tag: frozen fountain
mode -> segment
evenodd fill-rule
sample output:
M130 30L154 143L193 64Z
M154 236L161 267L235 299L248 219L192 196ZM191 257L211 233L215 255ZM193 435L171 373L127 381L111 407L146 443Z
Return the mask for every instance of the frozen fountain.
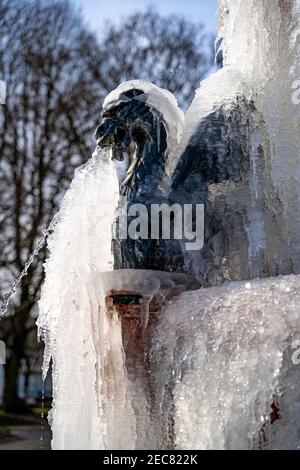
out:
M173 95L148 83L137 81L127 82L111 93L105 101L101 124L96 133L98 147L91 160L77 172L64 200L49 242L50 256L45 265L46 277L40 302L39 330L45 342L44 374L52 360L54 390L51 417L54 449L173 449L300 449L300 248L299 180L300 176L300 107L293 102L293 91L299 75L299 1L220 0L218 29L223 51L223 68L202 83L184 119ZM186 252L179 240L122 239L114 234L122 226L116 211L125 195L130 205L175 202L205 204L205 241L202 250Z

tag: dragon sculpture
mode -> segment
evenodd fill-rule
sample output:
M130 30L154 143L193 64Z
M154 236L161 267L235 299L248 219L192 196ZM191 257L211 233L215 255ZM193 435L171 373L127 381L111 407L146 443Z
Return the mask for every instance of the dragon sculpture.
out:
M136 80L124 83L108 95L104 103L101 122L95 133L98 147L107 146L111 148L111 158L115 161L120 185L120 195L126 196L129 205L139 203L149 206L153 204L205 204L205 242L202 250L185 252L183 243L177 240L134 240L130 239L113 241L113 250L116 269L132 268L137 269L148 269L192 274L205 286L220 284L227 280L249 279L253 276L250 271L248 223L252 208L250 197L251 189L250 134L258 120L254 104L239 93L227 100L215 104L199 117L199 96L195 98L185 117L172 94L148 82ZM260 260L256 263L262 268L258 275L272 275L270 264L264 269L264 262ZM265 180L263 170L258 169L263 186ZM261 204L267 203L261 191Z

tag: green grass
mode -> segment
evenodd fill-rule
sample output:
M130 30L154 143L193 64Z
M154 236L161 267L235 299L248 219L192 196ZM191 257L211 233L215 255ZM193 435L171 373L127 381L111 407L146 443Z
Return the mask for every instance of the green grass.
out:
M45 408L39 407L33 407L31 410L32 414L34 415L41 416L42 411L43 412L45 417L50 410L50 407L48 406L43 407Z
M48 413L50 409L50 405L46 403L44 407L38 405L24 409L24 412L9 413L5 413L1 408L0 411L0 427L9 427L13 425L22 425L39 424L41 419L41 415L43 411L44 419L47 418Z
M4 426L0 426L0 439L6 438L11 436L10 432L8 428Z

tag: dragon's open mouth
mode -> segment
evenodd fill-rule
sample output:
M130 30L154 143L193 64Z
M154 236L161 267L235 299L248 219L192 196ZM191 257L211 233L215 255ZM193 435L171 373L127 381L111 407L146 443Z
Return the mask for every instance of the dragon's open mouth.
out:
M139 197L154 190L153 185L157 185L158 181L163 175L167 149L167 133L163 117L153 104L148 103L148 95L142 90L129 88L119 95L115 95L113 99L104 103L104 108L101 115L101 122L95 132L96 143L98 147L106 148L115 166L119 183L120 194L130 200L134 197Z
M137 128L132 129L130 125L126 128L124 127L124 123L115 118L104 117L102 122L95 132L96 142L99 147L108 147L111 151L111 158L115 163L121 189L124 188L129 184L131 180L139 160L136 143L133 137L137 131Z

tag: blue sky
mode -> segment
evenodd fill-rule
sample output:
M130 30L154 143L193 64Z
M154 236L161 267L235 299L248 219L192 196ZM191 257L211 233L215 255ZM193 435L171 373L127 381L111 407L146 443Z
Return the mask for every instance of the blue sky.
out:
M217 0L122 0L73 0L76 4L80 6L86 20L93 30L97 30L100 32L107 19L114 21L118 20L130 13L138 11L142 11L149 6L154 6L157 11L164 15L174 13L179 13L183 14L188 18L196 22L202 22L208 31L213 32L215 31Z

